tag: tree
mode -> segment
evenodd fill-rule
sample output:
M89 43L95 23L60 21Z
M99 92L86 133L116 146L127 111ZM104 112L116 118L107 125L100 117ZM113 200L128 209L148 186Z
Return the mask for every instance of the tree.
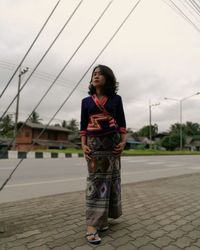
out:
M62 126L58 123L54 124L55 127L60 127Z
M172 134L170 133L176 134L180 134L180 130L181 124L179 123L174 123L176 124L172 124L170 127L169 133ZM185 129L185 125L183 124L182 124L182 129L183 133Z
M138 132L139 136L150 137L150 125L149 125L142 127ZM155 136L158 132L158 125L156 124L152 125L151 126L151 130L152 136Z
M65 120L64 119L61 126L64 128L67 128L67 121Z
M78 132L79 128L79 124L77 120L76 119L72 119L68 122L67 123L66 129L67 128L73 131L74 132Z
M13 131L14 129L14 122L12 120L12 115L7 115L1 120L0 125L0 134L3 136L9 137L13 137L14 133Z
M198 123L194 123L187 121L185 127L185 131L184 131L186 135L192 136L193 135L199 135L200 133L200 125Z
M33 123L41 124L41 122L39 122L43 119L39 118L39 113L38 113L35 111L33 111L33 112L29 119L28 120Z
M170 133L172 134L168 134L170 135L164 137L161 142L161 146L165 147L167 150L171 150L172 151L179 147L180 145L180 134ZM185 142L185 137L183 137L183 146Z
M195 123L188 121L184 124L182 124L182 130L183 134L188 135L196 135L200 134L200 125L197 123ZM180 132L180 128L181 124L179 123L175 123L170 126L170 131L168 132L175 134L179 134Z
M133 134L133 130L131 128L127 128L126 131L128 133L129 133Z
M182 124L182 129L183 143L183 147L184 145L186 140L186 136L189 136L200 135L200 125L198 123L194 123L187 121L186 124ZM181 125L180 123L175 123L170 126L169 134L170 138L171 141L173 137L176 142L176 140L175 138L179 137L180 140L180 133ZM181 146L180 145L180 141L179 142L179 143L174 143L172 144L177 144L176 148L177 147Z
M69 121L63 120L62 125L61 126L68 129L72 130L74 132L78 132L79 130L79 124L77 120L76 119L72 119Z

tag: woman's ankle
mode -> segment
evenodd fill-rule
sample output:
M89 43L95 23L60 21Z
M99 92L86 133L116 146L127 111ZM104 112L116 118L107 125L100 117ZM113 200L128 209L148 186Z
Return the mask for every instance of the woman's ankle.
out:
M87 232L96 232L96 227L92 226L87 226Z

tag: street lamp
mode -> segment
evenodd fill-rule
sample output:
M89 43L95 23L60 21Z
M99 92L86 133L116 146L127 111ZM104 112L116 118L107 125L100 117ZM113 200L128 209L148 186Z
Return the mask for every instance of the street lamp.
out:
M164 99L166 100L170 100L179 102L180 108L180 150L182 150L183 146L183 140L182 125L182 105L183 101L184 101L192 97L200 94L200 92L198 92L194 94L183 98L181 99L177 99L165 97Z
M157 103L151 104L151 101L149 101L149 131L150 145L150 149L152 149L152 126L151 128L152 124L152 116L151 114L152 110L151 112L152 106L157 106L161 104L159 103Z
M18 77L19 77L18 82L17 98L16 105L15 121L14 128L14 138L13 149L15 149L16 145L17 128L18 119L19 107L19 105L20 91L21 83L21 79L22 75L26 73L28 71L28 67L26 67L26 68L22 70L20 69Z

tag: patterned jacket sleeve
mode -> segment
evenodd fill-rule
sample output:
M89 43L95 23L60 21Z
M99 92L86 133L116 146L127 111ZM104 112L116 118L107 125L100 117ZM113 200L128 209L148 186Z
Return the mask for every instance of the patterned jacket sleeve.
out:
M122 99L119 95L119 99L117 107L116 121L119 127L119 132L122 133L126 133L126 123L124 111L123 106Z
M88 116L88 112L85 101L83 98L81 105L81 115L80 130L80 134L81 136L85 136L86 134L87 127L89 118Z

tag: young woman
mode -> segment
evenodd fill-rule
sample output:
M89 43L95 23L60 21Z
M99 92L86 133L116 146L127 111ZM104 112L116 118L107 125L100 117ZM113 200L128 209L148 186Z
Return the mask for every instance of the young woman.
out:
M108 218L117 218L122 215L121 200L121 183L120 172L121 168L120 161L120 157L125 145L126 125L122 101L121 97L117 93L118 85L112 70L108 67L104 65L98 65L93 69L91 80L89 87L89 97L87 97L82 100L81 112L81 128L80 130L82 147L88 166L88 172L86 196L86 221L87 229L86 238L89 243L97 244L101 242L98 232L99 231L108 229Z

